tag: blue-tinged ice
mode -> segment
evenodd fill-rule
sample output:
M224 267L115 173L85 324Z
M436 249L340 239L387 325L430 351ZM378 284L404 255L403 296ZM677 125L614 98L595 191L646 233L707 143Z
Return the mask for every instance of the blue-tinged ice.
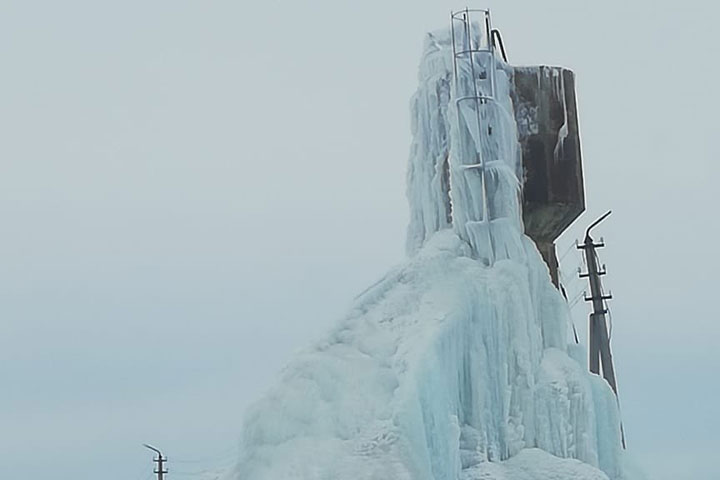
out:
M298 355L284 370L277 385L248 411L242 435L242 448L238 465L226 478L248 480L638 480L626 470L621 444L619 415L614 394L601 378L588 374L577 345L568 346L569 309L551 282L548 271L533 242L523 234L520 206L520 161L505 64L496 63L496 103L455 105L460 93L453 86L449 33L441 32L427 36L419 76L420 86L413 100L413 134L407 186L411 213L407 245L410 258L358 297L352 309L322 341ZM478 155L484 155L485 181L478 177ZM463 70L458 77L466 83L472 81Z

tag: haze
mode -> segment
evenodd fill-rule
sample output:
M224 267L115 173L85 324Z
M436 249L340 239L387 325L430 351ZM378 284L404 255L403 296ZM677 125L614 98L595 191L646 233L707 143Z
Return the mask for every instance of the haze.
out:
M407 216L404 178L410 140L409 109L424 32L448 25L449 11L465 3L426 0L386 2L274 1L5 1L0 6L0 51L3 93L0 97L0 385L0 478L143 480L152 475L151 455L140 443L159 445L170 458L171 480L234 462L244 409L263 394L295 350L312 344L340 317L356 295L403 259ZM715 273L720 263L711 242L719 234L714 193L718 168L717 6L709 2L549 1L491 1L470 6L491 8L513 64L560 64L576 71L588 211L558 245L561 256L589 223L610 207L615 211L597 232L606 238L607 285L613 292L613 342L628 445L653 479L717 479L718 332ZM569 279L581 260L572 249L561 266ZM573 311L582 336L588 307L581 303ZM584 287L568 280L572 294Z

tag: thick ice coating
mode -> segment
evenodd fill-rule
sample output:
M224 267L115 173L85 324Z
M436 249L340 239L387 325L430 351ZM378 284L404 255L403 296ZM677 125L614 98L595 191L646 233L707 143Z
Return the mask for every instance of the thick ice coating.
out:
M278 384L248 412L242 436L242 450L238 466L228 477L241 480L630 480L620 442L620 423L615 396L602 379L586 373L584 353L575 345L568 346L569 308L550 281L546 266L532 241L523 235L518 200L518 163L515 127L502 64L497 64L497 104L454 108L449 33L443 32L427 36L420 72L420 86L413 100L413 134L408 179L411 220L408 232L409 259L360 295L349 313L320 343L297 356L285 369ZM479 196L477 168L478 153L487 159L486 196ZM492 137L473 136L478 117L492 127Z

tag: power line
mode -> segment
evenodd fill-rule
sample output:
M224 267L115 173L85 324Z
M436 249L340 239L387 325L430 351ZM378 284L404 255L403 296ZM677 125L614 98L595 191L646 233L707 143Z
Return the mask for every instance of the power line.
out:
M561 262L562 262L567 255L571 252L574 251L572 247L575 245L571 243L565 251L560 257L558 261Z
M216 464L222 462L228 461L237 457L239 449L239 447L233 446L217 453L211 457L190 458L188 457L179 457L174 456L174 464L178 463L183 464L194 464L211 463Z

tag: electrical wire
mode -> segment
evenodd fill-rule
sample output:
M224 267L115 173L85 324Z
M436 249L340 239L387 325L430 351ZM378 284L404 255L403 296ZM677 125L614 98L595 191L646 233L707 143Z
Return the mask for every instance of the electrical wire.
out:
M572 327L573 331L574 339L576 344L579 344L579 339L576 326L574 320L571 320Z
M573 248L574 247L576 247L576 244L571 243L561 256L560 255L559 262L562 262L564 259L570 252Z
M208 468L208 469L193 471L186 471L173 469L172 474L180 476L189 476L196 477L202 475L207 475L207 476L215 474L219 477L222 469L218 468Z
M573 296L571 301L569 303L569 308L572 310L586 294L586 290L584 290L579 292L574 296Z
M137 470L139 471L130 477L137 480L147 480L155 473L151 471L153 466L143 465L141 469ZM148 474L147 472L148 468L150 468L150 472Z
M576 275L569 275L565 273L562 269L558 269L558 272L563 284L567 287L572 287L581 279ZM573 270L577 271L578 267Z

